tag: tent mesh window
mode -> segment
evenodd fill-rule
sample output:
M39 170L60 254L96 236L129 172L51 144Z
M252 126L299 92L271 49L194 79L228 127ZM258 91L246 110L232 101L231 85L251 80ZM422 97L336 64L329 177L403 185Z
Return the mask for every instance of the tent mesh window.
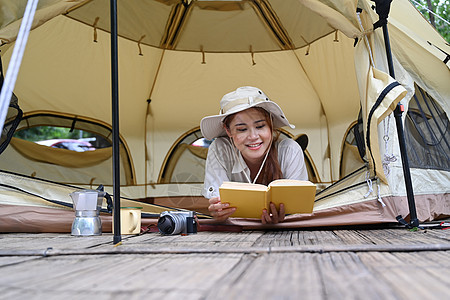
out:
M346 132L342 148L341 156L340 161L340 177L341 179L364 166L367 162L365 155L366 151L365 146L363 130L362 114L360 110L360 112L357 120L350 125Z
M48 136L47 138L51 138L50 136L57 134L58 128L65 128L70 133L74 133L70 139L83 138L81 135L82 131L92 138L86 140L96 149L111 147L112 132L110 127L91 120L84 119L79 117L65 116L48 113L35 113L24 116L15 133L14 137L32 141L40 137ZM63 147L63 145L54 145L55 148L61 148L69 150L74 150L69 147ZM65 139L62 137L54 136L53 139Z
M18 104L18 100L15 94L13 92L11 99L4 124L3 130L0 136L0 155L4 151L9 144L12 137L23 116L23 113Z
M111 162L112 158L112 132L110 126L101 122L87 118L63 115L48 112L38 112L25 115L20 122L11 141L11 147L1 154L0 169L62 183L81 185L95 184L112 185L112 166ZM121 184L131 185L135 183L131 159L125 142L120 140Z
M443 110L431 96L422 89L416 85L415 95L410 101L405 123L405 138L407 145L407 152L410 166L414 168L443 170L450 171L450 125L448 117Z
M196 128L182 135L174 144L165 159L158 181L160 183L202 183L204 180L204 175L205 165L208 148L211 142L207 140L203 137L199 128Z

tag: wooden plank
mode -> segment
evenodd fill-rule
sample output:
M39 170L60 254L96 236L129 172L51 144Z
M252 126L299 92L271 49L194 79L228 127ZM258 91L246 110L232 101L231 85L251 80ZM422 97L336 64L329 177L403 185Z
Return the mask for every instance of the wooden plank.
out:
M36 259L36 257L30 256L10 256L6 257L0 257L0 268L7 266L14 265L26 262L32 260Z
M162 243L177 243L181 241L184 243L187 242L193 243L214 242L220 243L233 242L253 242L257 240L265 232L261 231L246 231L238 233L224 232L199 232L196 234L186 235L188 236L180 235L169 235L165 236L158 233L148 233L140 236L136 236L129 240L132 242L140 243L139 242L147 241L151 242L156 241Z
M198 232L200 233L185 236L181 235L176 235L164 236L158 233L150 233L138 236L131 236L123 238L121 248L146 249L154 249L171 247L172 248L190 248L194 249L203 248L234 248L251 247L260 236L264 234L263 232L247 232L237 233L215 232ZM103 244L94 248L96 249L109 249L111 245Z
M407 299L420 296L426 299L444 297L450 293L450 251L430 251L410 252L395 252L404 246L449 245L450 230L413 232L402 229L386 230L370 230L300 231L292 230L262 232L252 231L239 233L205 232L187 236L165 236L155 233L138 236L124 236L120 249L131 250L160 249L205 249L208 253L195 252L182 254L138 253L122 254L114 253L111 234L95 237L73 237L67 234L0 234L0 249L21 250L42 249L51 244L57 249L82 250L74 255L59 255L54 257L24 256L0 256L0 298L10 299L19 298L71 299L92 297L110 299L118 296L141 299L150 295L168 298L210 299L225 298L296 298L300 296L305 298L324 299L332 298ZM385 246L394 252L357 252L371 245ZM110 254L83 255L83 248L87 251L102 250L112 250ZM330 249L327 253L307 253L308 249L317 250ZM235 253L227 252L222 249L236 249Z
M291 246L292 244L291 239L292 235L292 231L283 231L279 230L281 231L268 231L263 234L254 242L253 246L258 247L280 246Z
M432 299L447 298L450 293L450 251L438 251L440 252L400 253L379 253L375 252L367 253L359 253L358 255L362 261L366 264L377 277L382 278L389 284L392 290L402 298L406 299L417 298Z
M240 261L245 267L240 267L238 272L227 274L220 279L220 286L218 283L215 289L210 291L205 299L217 299L217 295L227 295L223 298L234 299L285 299L298 298L301 294L302 298L320 299L322 294L322 287L320 279L320 275L315 267L314 254L292 254L288 255L272 254L265 254L254 257L246 256Z
M168 300L173 299L190 299L188 300L204 299L203 292L195 290L180 290L176 289L172 290L158 290L155 286L155 288L149 286L147 289L143 290L128 291L124 292L110 291L96 291L96 289L72 291L57 291L41 290L37 291L24 289L22 290L8 290L2 293L1 299L34 299L57 300L65 299L76 300L84 300L88 299L103 300L117 299L138 300L151 298Z
M221 294L229 298L290 298L301 295L305 298L323 299L330 298L358 298L363 296L368 299L405 299L422 296L433 297L444 296L450 284L448 253L432 252L426 257L422 257L416 253L397 253L393 255L389 253L328 253L324 254L294 253L284 254L274 253L259 255L252 254L242 255L153 255L149 256L119 255L96 257L88 256L44 258L27 263L26 269L15 266L2 267L2 274L9 274L8 278L0 280L0 289L5 297L29 295L38 298L71 295L76 297L97 296L101 299L123 294L132 299L146 294L181 296L194 299L205 298L220 298ZM412 278L411 274L418 271L418 275Z
M0 281L0 290L18 290L36 294L34 298L41 298L43 290L46 294L69 292L76 294L81 291L94 291L111 295L115 293L121 294L145 291L149 293L153 290L168 293L172 291L177 291L181 294L198 293L205 294L219 278L232 269L240 260L242 255L231 254L223 255L198 255L116 255L94 256L74 256L42 258L34 260L20 266L14 265L2 267L2 274L11 274Z
M365 234L357 230L336 230L335 233L343 242L343 243L347 245L362 244L375 244L375 243L369 236L371 235Z
M433 233L429 230L410 231L402 228L403 229L389 229L367 230L352 230L334 231L346 244L420 244L424 243L431 244L437 244L448 243L450 239L450 232L442 233L439 235Z
M264 232L246 232L238 233L216 232L200 232L197 234L185 236L179 235L167 236L163 236L158 233L149 233L142 235L122 235L122 247L133 247L137 248L156 247L191 247L250 247ZM49 248L56 249L100 249L105 248L110 249L112 245L113 235L108 233L100 236L77 237L67 234L0 234L0 250L12 250L16 249L25 250L37 250L44 251Z
M311 231L298 231L298 237L293 244L294 245L308 245L342 245L344 244L341 238L332 231L313 230Z
M74 248L76 249L93 247L104 244L112 245L112 235L108 234L99 236L87 236L83 237L77 236L72 236L69 234L47 234L0 234L0 249L4 250L11 249L31 250L52 248L57 249L70 249Z
M84 254L84 249L91 249L92 254L107 253L116 254L115 248L124 253L134 254L153 253L159 249L179 249L188 254L190 249L197 253L203 249L207 252L218 252L231 253L234 248L236 253L251 252L253 248L256 252L276 251L281 252L299 252L310 251L314 252L347 251L401 251L448 250L450 243L445 239L435 237L428 234L410 232L405 230L396 230L381 234L382 239L377 237L377 231L367 231L363 232L350 230L342 231L288 231L251 232L237 233L203 232L193 235L184 236L180 235L168 236L163 236L157 233L134 236L124 236L122 243L118 248L112 247L112 236L73 237L69 235L56 235L44 237L40 235L23 235L17 239L12 235L3 238L4 243L0 243L0 254L5 256L18 255L33 255L37 256L73 254ZM444 242L440 244L425 243L432 241ZM399 238L395 235L403 235L403 238ZM390 238L389 243L384 240ZM291 246L293 251L288 251Z
M346 253L326 253L316 256L317 267L320 271L325 294L327 299L331 296L338 299L353 299L362 297L365 299L397 299L398 297L385 281L374 275L370 270L359 258L355 253L348 252Z
M450 229L428 229L424 230L427 235L443 241L440 242L442 242L447 241L445 242L450 242Z
M285 246L313 245L343 245L343 240L332 231L321 231L317 230L307 231L288 230L286 231L269 231L262 235L256 242L255 240L254 246L262 247Z
M221 280L221 285L207 295L206 299L216 299L218 295L226 295L230 299L258 299L262 298L287 299L295 298L316 299L326 299L330 298L343 299L353 299L363 297L367 299L397 299L391 288L385 282L374 277L366 266L359 260L355 254L347 253L335 253L319 254L301 253L279 254L272 253L260 255L244 268L239 268L240 274L227 274Z

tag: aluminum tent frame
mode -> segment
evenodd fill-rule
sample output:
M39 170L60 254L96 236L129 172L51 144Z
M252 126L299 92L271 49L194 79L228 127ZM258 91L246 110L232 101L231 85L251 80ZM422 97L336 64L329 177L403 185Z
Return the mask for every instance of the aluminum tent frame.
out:
M402 162L406 190L410 215L410 220L409 224L404 221L400 215L397 219L408 227L411 228L419 226L419 222L417 215L413 190L411 177L408 156L407 157L406 144L402 119L402 115L404 110L403 105L399 102L394 111L394 115L396 123ZM373 0L376 4L376 12L380 18L374 25L374 29L381 27L382 28L389 71L389 75L393 78L395 78L395 74L394 70L387 23L390 7L392 0Z

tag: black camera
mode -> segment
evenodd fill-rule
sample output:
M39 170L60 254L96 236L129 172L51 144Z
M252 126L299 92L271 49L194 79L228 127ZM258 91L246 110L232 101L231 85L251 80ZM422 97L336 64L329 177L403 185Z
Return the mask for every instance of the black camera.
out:
M157 226L160 232L164 235L187 234L193 234L197 233L197 224L195 216L195 212L191 211L166 211L161 213L158 222Z

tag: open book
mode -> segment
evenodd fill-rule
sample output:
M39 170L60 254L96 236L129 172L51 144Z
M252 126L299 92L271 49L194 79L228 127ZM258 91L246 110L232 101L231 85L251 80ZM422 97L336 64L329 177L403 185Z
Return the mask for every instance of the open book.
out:
M273 180L268 186L257 184L234 182L225 182L219 187L220 198L222 203L229 203L231 207L237 208L231 217L261 218L262 210L265 208L270 212L269 203L273 202L279 210L279 203L284 203L286 214L305 213L312 213L315 198L316 186L309 181L305 181L286 179Z

